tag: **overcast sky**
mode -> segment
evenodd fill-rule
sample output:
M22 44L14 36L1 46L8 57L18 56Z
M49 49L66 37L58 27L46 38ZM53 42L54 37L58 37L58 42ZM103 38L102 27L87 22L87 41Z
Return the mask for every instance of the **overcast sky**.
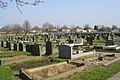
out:
M96 24L101 25L111 26L112 24L120 26L120 0L43 0L44 2L45 3L40 3L39 6L34 7L32 6L28 6L20 7L20 8L23 13L24 14L20 14L20 13L15 6L15 4L14 2L10 2L8 7L4 9L1 9L0 7L0 26L2 26L8 24L12 24L17 23L21 24L25 21L23 20L29 20L30 24L33 26L37 25L37 26L41 27L43 24L43 23L47 22L51 23L55 25L62 25L60 26L66 25L70 26L71 25L78 25L82 27L83 26L86 24L90 24L91 27Z

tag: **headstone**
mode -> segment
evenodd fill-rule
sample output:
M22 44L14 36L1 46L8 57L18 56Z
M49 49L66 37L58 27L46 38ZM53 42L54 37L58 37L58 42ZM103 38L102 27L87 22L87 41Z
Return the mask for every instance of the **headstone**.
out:
M30 44L29 46L27 43L26 48L27 53L28 52L32 52L32 48Z
M19 51L19 45L16 43L14 43L14 49L15 51Z
M4 47L4 41L1 41L1 47Z
M53 53L53 43L51 41L47 41L46 44L46 54L44 55L52 55Z
M87 37L87 44L92 45L93 45L93 41L92 37L88 36Z
M106 42L106 46L114 45L114 41L112 40L107 40Z
M2 59L0 59L0 65L3 65L4 64L4 60Z
M120 36L118 36L118 46L120 46Z
M26 51L26 48L23 42L22 44L20 41L19 46L19 51Z
M7 40L6 45L5 47L8 48L9 46L9 42Z
M70 39L68 40L67 40L69 44L74 43L74 41Z
M114 41L113 36L111 36L109 35L107 40L106 41L106 46L113 45L114 45ZM112 37L112 38L111 39L111 37Z
M8 42L8 48L10 52L12 49L12 43Z
M41 56L41 52L42 48L41 50L41 44L36 44L32 46L32 55L37 56Z
M81 38L77 38L77 43L83 45L83 39Z

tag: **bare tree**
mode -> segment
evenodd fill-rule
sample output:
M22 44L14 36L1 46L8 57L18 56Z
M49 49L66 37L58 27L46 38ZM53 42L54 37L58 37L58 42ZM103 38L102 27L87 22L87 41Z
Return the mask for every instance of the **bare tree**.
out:
M43 1L39 0L31 0L33 1L29 0L10 0L11 2L14 1L16 2L16 6L20 12L22 15L22 13L19 7L21 7L25 5L31 5L35 6L39 4L39 3L43 3ZM0 8L4 8L4 7L8 6L8 1L6 2L3 1L5 0L0 0Z
M8 35L11 31L11 26L10 25L6 25L1 28L4 33L5 31L6 36L8 36Z
M84 30L93 29L88 25L90 24L86 24L85 26L84 24Z
M112 25L112 30L117 30L118 28L116 25Z
M30 24L28 20L25 20L23 24L23 29L26 36L28 32L29 33L30 32L30 28L31 28Z
M45 30L46 29L54 27L53 26L53 24L46 22L44 23L42 28Z
M17 37L19 33L20 34L21 34L23 29L20 24L14 24L12 28L13 34L14 32Z

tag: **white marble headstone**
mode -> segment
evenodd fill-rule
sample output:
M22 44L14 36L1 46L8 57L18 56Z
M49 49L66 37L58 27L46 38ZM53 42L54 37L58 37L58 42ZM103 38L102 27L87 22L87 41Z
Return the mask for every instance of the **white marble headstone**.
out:
M83 45L83 39L81 38L77 38L77 43L81 45Z

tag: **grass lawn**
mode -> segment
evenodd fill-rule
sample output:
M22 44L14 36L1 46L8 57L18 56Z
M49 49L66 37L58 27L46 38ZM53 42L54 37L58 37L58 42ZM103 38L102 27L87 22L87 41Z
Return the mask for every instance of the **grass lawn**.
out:
M32 68L44 66L57 63L67 61L64 59L59 58L55 58L53 59L56 61L51 61L53 58L45 57L41 58L43 59L37 60L31 60L18 63L15 63L8 65L11 69L15 71L20 69L21 68L27 69Z
M93 47L94 50L102 52L109 52L120 53L120 49L116 50L111 50L99 49L94 49Z
M0 80L13 80L12 74L12 70L8 67L2 66L0 66Z
M71 76L71 80L105 80L112 76L116 73L120 71L120 61L116 62L107 67L101 66L92 67L90 70L88 70L78 73L72 77Z
M0 58L10 57L14 56L25 55L32 54L28 52L16 51L12 51L14 52L8 52L0 53Z
M94 40L94 42L93 40L94 44L105 45L106 43L106 41L104 40Z
M7 49L8 48L0 47L0 51L6 51Z

